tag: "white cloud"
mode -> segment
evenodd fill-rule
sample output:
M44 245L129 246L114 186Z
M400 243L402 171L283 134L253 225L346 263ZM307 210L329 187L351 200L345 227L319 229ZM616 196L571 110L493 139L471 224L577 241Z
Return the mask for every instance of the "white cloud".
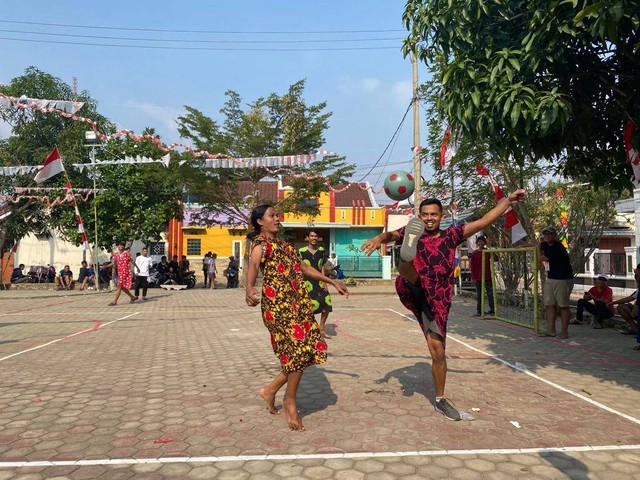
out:
M413 96L413 89L412 82L407 80L408 81L399 81L393 84L390 89L393 99L397 101L405 103L411 100Z
M12 130L12 128L10 124L0 120L0 139L5 139L10 137Z
M379 79L375 78L366 78L361 80L362 88L363 91L367 93L373 92L373 91L377 90L381 83Z
M355 93L371 93L378 90L382 82L377 78L368 77L363 78L342 77L338 79L338 89L343 93L351 95Z
M149 126L157 128L159 127L158 123L160 123L164 130L175 134L177 126L176 121L177 117L185 112L180 108L159 105L148 102L139 102L131 100L125 103L126 107L138 109L153 120L149 122Z

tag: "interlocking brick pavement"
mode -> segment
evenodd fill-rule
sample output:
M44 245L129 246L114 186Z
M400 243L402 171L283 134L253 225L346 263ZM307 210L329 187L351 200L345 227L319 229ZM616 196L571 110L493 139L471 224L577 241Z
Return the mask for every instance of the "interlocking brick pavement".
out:
M447 395L459 408L475 416L474 421L450 422L434 411L430 360L423 337L388 285L355 286L349 300L334 295L335 310L329 318L329 361L324 365L307 369L301 384L298 403L307 432L291 433L283 416L268 415L257 391L279 371L259 311L245 306L243 290L150 291L151 301L108 307L112 293L0 291L0 480L81 479L301 478L362 479L433 478L640 478L640 426L635 414L640 400L639 354L631 349L636 340L609 329L595 331L586 326L572 326L568 341L538 337L528 330L503 323L472 318L476 301L456 296L449 325ZM527 365L524 373L508 366L517 362Z

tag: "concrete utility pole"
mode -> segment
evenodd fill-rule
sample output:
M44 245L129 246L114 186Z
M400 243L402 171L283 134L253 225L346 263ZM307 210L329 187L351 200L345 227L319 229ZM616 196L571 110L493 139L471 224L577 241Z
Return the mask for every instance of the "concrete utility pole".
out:
M414 146L413 150L414 156L414 180L415 184L414 195L414 207L416 216L419 216L419 206L421 199L421 166L420 149L418 148L420 145L419 101L418 92L419 87L418 78L418 62L414 51L412 52L411 59L413 70L413 126Z

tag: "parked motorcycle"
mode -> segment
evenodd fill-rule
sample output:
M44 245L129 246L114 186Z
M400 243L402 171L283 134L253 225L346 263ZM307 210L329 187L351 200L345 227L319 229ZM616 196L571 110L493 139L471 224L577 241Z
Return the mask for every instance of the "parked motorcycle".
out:
M171 278L169 274L163 274L159 273L156 266L152 266L149 271L148 286L152 288L156 288L160 287L160 285L172 283ZM196 284L196 280L195 271L188 271L181 276L177 283L182 285L186 285L188 289L194 288Z

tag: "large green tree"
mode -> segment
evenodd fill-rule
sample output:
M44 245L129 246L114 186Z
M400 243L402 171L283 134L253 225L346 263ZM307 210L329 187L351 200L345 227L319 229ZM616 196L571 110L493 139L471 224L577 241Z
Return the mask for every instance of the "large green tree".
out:
M326 102L308 106L304 99L305 80L301 80L290 86L287 92L281 95L274 93L246 104L237 92L227 91L227 100L220 111L222 118L221 123L190 106L185 106L186 113L178 118L178 129L181 136L191 141L196 148L213 153L220 153L238 158L245 157L276 156L314 153L325 143L324 135L331 113L325 112ZM353 172L355 167L347 164L343 157L325 157L304 167L221 169L202 168L203 160L191 160L184 168L182 178L189 194L197 196L203 208L196 220L208 225L218 222L247 225L249 210L266 200L258 184L265 179L282 178L293 188L291 196L280 201L278 208L283 212L295 210L313 214L319 211L312 203L300 203L305 199L312 198L329 188L325 179L332 185L342 184Z
M638 125L640 119L640 2L636 0L551 0L547 1L503 0L407 0L403 19L410 33L405 43L405 54L413 52L432 67L438 84L437 109L454 129L472 141L486 143L490 151L512 162L523 163L525 159L554 161L558 172L599 185L608 184L620 189L629 185L630 171L626 166L622 135L624 125L630 119Z
M109 248L116 239L138 239L147 240L157 238L165 231L167 222L171 216L181 216L179 204L182 194L175 167L167 169L157 164L128 166L99 166L95 170L88 168L80 171L70 166L75 163L89 163L89 152L85 140L85 131L90 129L89 125L52 113L44 113L29 109L0 109L0 118L11 125L11 135L0 142L0 166L39 165L56 144L59 149L69 178L74 188L93 188L94 170L97 187L106 191L78 204L91 244L94 240L94 201L97 208L99 229L98 246ZM44 235L57 234L78 245L81 239L72 203L67 203L49 208L45 202L33 199L23 199L3 205L13 213L0 221L0 245L4 251L8 242L18 241L29 233ZM116 127L97 111L97 102L86 92L74 93L71 87L60 79L30 66L23 75L15 78L6 86L0 87L2 93L15 97L25 96L33 98L68 100L75 99L86 103L78 114L96 121L99 131L112 133ZM130 155L144 155L157 158L164 154L150 142L137 143L127 139L110 141L96 148L98 158L111 160ZM0 193L12 196L15 186L36 186L32 174L13 177L0 175ZM50 187L63 187L66 181L65 175L59 175L39 186ZM58 194L64 196L64 190Z

